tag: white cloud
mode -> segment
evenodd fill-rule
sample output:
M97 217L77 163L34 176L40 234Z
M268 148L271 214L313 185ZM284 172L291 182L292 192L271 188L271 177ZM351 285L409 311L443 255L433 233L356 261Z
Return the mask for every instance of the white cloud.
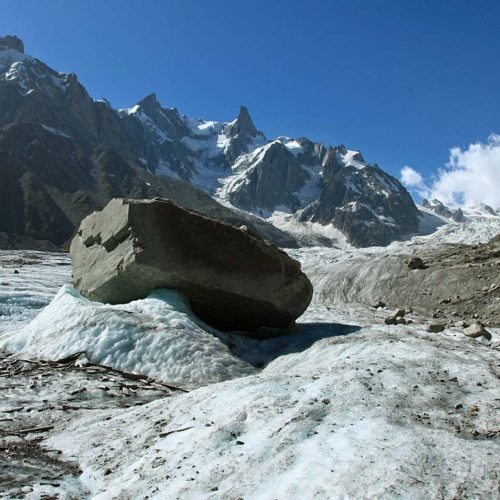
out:
M487 143L478 143L472 144L466 149L454 148L450 150L450 159L445 168L439 170L437 176L430 182L426 183L418 172L411 167L405 166L401 171L400 177L403 184L422 197L435 198L452 207L461 206L475 206L484 203L495 208L500 207L500 135L492 134L488 139Z
M411 166L406 166L401 169L400 177L403 184L408 187L419 187L423 186L423 179L420 173L414 170Z

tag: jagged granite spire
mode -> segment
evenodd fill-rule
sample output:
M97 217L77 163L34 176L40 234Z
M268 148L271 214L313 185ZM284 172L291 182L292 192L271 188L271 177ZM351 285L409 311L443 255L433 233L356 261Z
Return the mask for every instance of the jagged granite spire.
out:
M4 37L0 37L0 50L5 49L13 49L19 52L24 54L24 44L22 40L16 36L11 35L7 35Z
M452 218L455 222L463 222L464 220L464 216L463 212L460 207L453 213Z
M237 135L241 135L253 138L262 133L256 129L248 110L247 107L242 105L238 116L236 120L228 126L225 132L227 136L234 137Z
M151 93L138 102L138 105L149 115L151 111L156 111L161 110L161 105L159 102L155 93Z

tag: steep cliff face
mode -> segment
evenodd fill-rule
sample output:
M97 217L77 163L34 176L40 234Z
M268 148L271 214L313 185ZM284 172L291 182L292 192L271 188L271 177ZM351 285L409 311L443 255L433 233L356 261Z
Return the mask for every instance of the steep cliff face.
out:
M116 110L105 100L94 101L74 74L59 73L37 59L25 54L23 42L14 36L0 38L0 172L2 176L0 230L53 241L59 244L69 238L76 224L93 209L102 207L113 197L140 197L170 196L175 200L181 191L184 204L196 210L198 202L203 210L210 206L226 219L256 223L256 219L244 215L241 210L255 214L264 219L277 210L293 214L297 222L310 221L325 225L332 224L343 232L351 243L362 246L387 243L418 228L417 209L401 184L379 168L368 164L359 152L349 151L343 146L331 147L302 138L294 139L285 137L269 140L255 126L247 108L242 106L236 119L229 123L191 119L180 114L176 108L164 108L153 93L129 109ZM209 196L225 205L240 208L239 214L206 200ZM268 229L282 242L290 238L276 230ZM267 228L263 219L258 225Z
M325 224L334 220L334 225L343 232L351 243L357 246L386 245L404 234L418 230L418 211L410 195L400 183L394 178L375 166L358 166L348 165L343 168L333 168L326 171L323 177L324 187L317 201L306 208L301 216L305 220L309 220Z

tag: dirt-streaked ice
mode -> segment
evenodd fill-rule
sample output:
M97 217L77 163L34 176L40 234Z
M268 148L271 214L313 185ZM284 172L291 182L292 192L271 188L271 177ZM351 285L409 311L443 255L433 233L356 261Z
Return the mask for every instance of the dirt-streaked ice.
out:
M96 499L129 498L243 498L248 499L301 498L495 498L498 494L499 474L498 349L464 336L458 328L447 328L440 334L427 333L423 324L385 326L383 319L387 312L351 302L334 304L318 294L290 336L261 341L206 330L190 313L182 297L172 292L158 292L146 299L121 306L98 305L81 298L69 286L62 289L47 309L30 322L36 309L47 302L64 281L69 279L67 266L60 275L51 257L47 257L47 270L41 262L36 272L25 267L14 277L12 267L0 273L7 284L0 295L3 310L17 318L1 322L4 342L27 353L55 357L80 350L90 350L94 360L172 380L209 384L186 393L133 408L80 412L55 425L44 445L63 451L63 458L77 460L83 472L81 480ZM377 255L410 253L438 242L484 242L500 230L491 219L487 222L478 220L444 226L433 236L421 236L384 248L360 249L309 248L294 251L318 291L336 268ZM493 328L494 341L499 332Z

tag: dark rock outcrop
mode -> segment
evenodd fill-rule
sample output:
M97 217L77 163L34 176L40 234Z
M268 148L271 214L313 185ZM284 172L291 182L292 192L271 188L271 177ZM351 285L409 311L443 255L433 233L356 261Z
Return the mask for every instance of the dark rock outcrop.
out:
M71 246L72 266L75 286L85 296L93 300L111 303L122 303L145 297L156 288L171 288L179 290L190 299L194 313L206 322L220 329L242 330L251 331L263 326L283 328L288 327L305 311L312 298L312 285L300 269L300 264L274 246L246 231L182 208L165 199L145 200L114 199L100 212L95 212L83 220Z
M9 49L13 49L19 52L20 53L24 53L24 44L22 40L16 36L10 35L6 35L8 36L0 37L0 49L4 48Z
M463 212L460 207L453 213L452 217L452 221L453 220L456 222L463 222L464 220L464 216Z

